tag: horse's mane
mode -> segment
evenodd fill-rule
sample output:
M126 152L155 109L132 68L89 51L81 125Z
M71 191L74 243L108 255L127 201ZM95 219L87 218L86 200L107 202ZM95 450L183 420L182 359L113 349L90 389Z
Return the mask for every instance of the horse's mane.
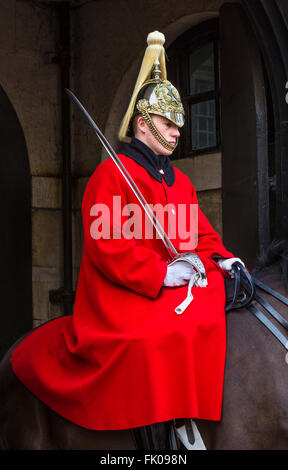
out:
M253 271L256 275L256 273L272 266L278 263L282 270L283 279L285 284L286 290L288 290L288 240L273 240L266 250L258 256L258 261L257 265Z

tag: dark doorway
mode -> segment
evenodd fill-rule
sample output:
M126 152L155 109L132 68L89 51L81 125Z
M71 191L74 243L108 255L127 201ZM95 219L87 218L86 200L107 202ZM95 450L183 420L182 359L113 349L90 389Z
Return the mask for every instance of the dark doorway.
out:
M32 326L32 259L31 236L31 178L28 157L25 140L21 126L14 109L4 90L0 86L0 146L1 150L0 167L0 208L1 220L0 241L1 259L0 282L1 314L0 343L0 358L15 340L29 330Z
M267 248L270 238L269 199L268 121L267 114L267 100L265 88L265 77L262 58L256 39L250 26L249 21L240 5L224 4L220 10L219 28L220 32L221 80L221 105L222 155L223 223L223 234L224 242L229 249L243 259L250 268L254 266L257 260L257 255Z

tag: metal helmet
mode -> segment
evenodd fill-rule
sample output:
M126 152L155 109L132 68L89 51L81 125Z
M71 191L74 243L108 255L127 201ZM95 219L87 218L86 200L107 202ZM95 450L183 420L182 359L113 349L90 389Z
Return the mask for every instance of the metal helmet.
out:
M128 135L131 122L138 114L142 115L151 131L164 148L172 151L176 148L177 144L173 146L163 137L154 124L151 115L156 114L164 117L179 127L184 126L184 110L178 90L167 79L164 44L165 38L163 34L156 31L149 34L147 40L148 45L145 54L132 97L128 108L126 114L123 119L119 134L119 140L126 142L131 140Z

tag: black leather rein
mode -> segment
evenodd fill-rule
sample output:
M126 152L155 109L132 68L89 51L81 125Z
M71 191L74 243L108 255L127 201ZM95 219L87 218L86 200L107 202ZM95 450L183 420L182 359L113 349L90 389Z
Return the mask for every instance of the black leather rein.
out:
M232 268L234 273L234 292L232 301L225 307L226 313L230 310L246 307L257 319L261 321L280 342L284 346L287 351L288 349L288 340L272 322L260 311L256 305L257 302L284 327L288 332L288 322L264 299L256 292L256 287L266 292L288 306L288 298L285 297L251 276L245 267L237 261L233 264Z

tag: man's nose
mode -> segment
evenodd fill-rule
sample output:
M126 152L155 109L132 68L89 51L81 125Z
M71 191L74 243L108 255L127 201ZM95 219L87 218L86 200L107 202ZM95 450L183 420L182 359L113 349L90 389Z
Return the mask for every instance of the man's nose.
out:
M180 133L178 127L174 127L176 128L173 128L172 136L173 134L173 136L178 138L179 136L180 138Z

